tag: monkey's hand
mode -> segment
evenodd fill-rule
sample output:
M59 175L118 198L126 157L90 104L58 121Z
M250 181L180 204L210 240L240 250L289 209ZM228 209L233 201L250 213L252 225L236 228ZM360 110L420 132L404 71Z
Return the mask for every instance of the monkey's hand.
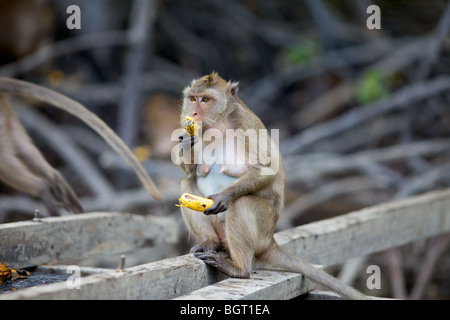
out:
M197 135L190 135L185 132L178 136L179 142L182 148L187 149L189 149L193 147L199 140Z
M229 201L230 201L229 197L223 193L218 193L208 196L207 198L211 199L215 202L214 203L211 207L205 210L204 213L206 215L217 214L219 213L227 210Z

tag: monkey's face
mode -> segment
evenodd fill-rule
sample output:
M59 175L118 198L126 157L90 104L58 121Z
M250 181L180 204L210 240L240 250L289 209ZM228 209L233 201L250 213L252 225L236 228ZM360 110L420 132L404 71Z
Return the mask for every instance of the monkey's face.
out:
M187 87L183 92L184 96L183 107L182 122L186 116L192 117L197 122L201 122L203 129L213 126L215 122L219 119L226 109L232 94L231 88L234 88L232 93L236 93L237 84L232 84L227 82L215 73L213 73L197 80L193 80L190 86Z
M216 103L216 99L205 93L201 92L200 94L192 94L187 97L189 107L188 108L188 116L192 117L196 122L204 122L208 119L208 115L211 114L211 111Z
M214 125L218 118L223 112L227 103L227 97L223 93L218 90L210 88L202 91L200 91L193 89L188 91L184 97L183 110L183 117L188 116L194 119L197 123L201 124L202 129L206 129Z

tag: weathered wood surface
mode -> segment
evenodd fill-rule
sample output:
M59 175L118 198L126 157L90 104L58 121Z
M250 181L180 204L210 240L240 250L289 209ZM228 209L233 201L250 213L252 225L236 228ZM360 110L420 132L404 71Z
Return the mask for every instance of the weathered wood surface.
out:
M0 261L8 264L17 268L24 268L46 263L53 263L60 261L78 259L105 253L117 253L130 251L143 246L150 246L159 242L174 243L178 240L178 229L175 220L167 217L142 216L133 214L119 213L103 213L99 212L67 216L42 218L41 222L28 221L0 224Z
M42 265L35 268L33 268L33 272L38 272L44 274L67 274L71 272L68 272L69 268L73 266L74 265ZM115 269L103 268L92 267L88 267L80 266L80 269L79 269L81 276L86 276L96 274L111 272L115 271Z
M385 250L412 242L417 240L450 232L450 190L445 190L424 194L406 199L373 206L330 219L308 224L284 231L279 232L275 234L276 241L286 250L314 264L320 264L325 266L342 263L348 259Z
M224 277L206 266L202 261L190 254L128 268L123 271L114 271L80 278L80 289L70 289L65 282L57 283L0 295L0 299L60 299L64 300L69 299L103 300L108 299L171 299L216 282Z
M431 193L369 208L337 217L309 224L277 233L275 238L283 248L311 262L326 265L336 264L356 256L370 254L418 240L450 231L450 190ZM216 283L219 279L217 272L206 266L192 255L186 255L130 268L123 272L113 272L81 278L81 290L68 289L65 283L49 285L44 288L25 289L17 292L0 295L0 299L172 299ZM272 290L259 290L259 295L250 292L239 294L250 282L254 281L253 287L257 287L262 274L257 271L255 279L227 279L213 286L214 296L231 298L244 298L250 295L254 298L263 299L274 297ZM277 286L291 285L282 277L270 285ZM231 286L235 286L234 296L230 294Z
M229 278L214 284L202 288L174 299L179 300L257 300L261 299L270 300L287 300L306 293L314 289L314 285L300 274L286 272L265 270L259 270L252 272L250 279Z
M333 292L327 291L319 291L315 290L310 292L305 296L305 300L342 300L342 297L337 294Z

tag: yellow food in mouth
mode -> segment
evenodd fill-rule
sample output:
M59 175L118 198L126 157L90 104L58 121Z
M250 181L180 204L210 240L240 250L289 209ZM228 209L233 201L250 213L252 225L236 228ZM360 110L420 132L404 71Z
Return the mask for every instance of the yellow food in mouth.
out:
M194 119L188 116L186 116L185 127L185 132L191 136L198 135L199 126L195 121Z

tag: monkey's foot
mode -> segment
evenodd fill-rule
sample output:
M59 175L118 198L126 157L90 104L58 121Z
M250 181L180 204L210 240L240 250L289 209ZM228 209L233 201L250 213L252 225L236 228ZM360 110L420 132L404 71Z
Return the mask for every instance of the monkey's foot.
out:
M205 252L198 252L193 254L200 259L206 264L210 266L214 267L221 272L228 276L236 278L249 278L251 272L242 271L235 266L227 257L228 255L223 252L217 252L212 250Z
M208 240L207 240L191 248L190 253L195 253L193 254L206 252L210 251L214 251L219 250L220 246L220 244L214 241Z

